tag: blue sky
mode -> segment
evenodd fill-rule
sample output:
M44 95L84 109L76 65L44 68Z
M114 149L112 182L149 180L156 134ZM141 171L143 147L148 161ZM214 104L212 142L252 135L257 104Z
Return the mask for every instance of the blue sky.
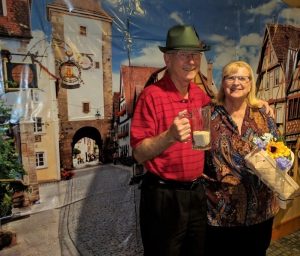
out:
M131 65L154 66L160 67L164 65L162 54L158 49L158 45L164 45L167 29L176 24L189 24L194 25L201 39L211 46L211 50L205 53L206 59L213 62L214 70L214 81L218 84L221 68L229 61L235 59L241 59L250 63L255 71L257 66L265 28L267 23L276 22L283 24L288 24L300 27L300 8L291 8L280 0L217 0L211 1L199 0L101 0L101 6L113 19L113 35L112 42L113 48L113 87L116 92L119 87L119 70L121 64L129 64L127 47L130 47L130 57ZM45 5L52 0L33 0L32 25L33 30L41 30L50 38L51 27L46 18ZM72 0L65 0L66 3L72 4ZM129 34L125 33L129 24ZM126 35L131 43L126 40Z

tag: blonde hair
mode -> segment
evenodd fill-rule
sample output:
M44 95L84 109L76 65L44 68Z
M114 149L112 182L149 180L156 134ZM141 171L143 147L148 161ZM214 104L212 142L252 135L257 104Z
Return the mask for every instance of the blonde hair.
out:
M246 68L249 73L249 75L251 86L250 91L247 96L247 101L250 106L255 107L261 107L261 106L260 102L256 96L256 84L255 84L253 71L250 65L247 63L243 61L232 61L223 67L222 72L222 84L223 84L225 77L229 76L237 72L239 68ZM225 101L225 95L223 86L221 85L217 95L217 104L223 105Z

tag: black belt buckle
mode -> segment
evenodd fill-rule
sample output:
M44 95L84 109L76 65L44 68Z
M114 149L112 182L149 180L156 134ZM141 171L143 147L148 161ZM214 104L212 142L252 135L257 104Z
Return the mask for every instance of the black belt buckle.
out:
M183 187L184 187L188 190L192 190L199 184L200 180L199 178L190 182L183 182Z
M169 180L163 179L148 171L146 175L145 174L147 181L148 179L148 183L155 184L159 186L172 189L185 190L193 190L201 181L200 177L190 182L184 182L173 180Z

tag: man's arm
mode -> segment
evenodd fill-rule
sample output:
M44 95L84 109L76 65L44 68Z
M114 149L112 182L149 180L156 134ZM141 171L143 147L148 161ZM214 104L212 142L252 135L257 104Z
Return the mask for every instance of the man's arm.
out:
M133 155L135 159L138 163L143 163L148 160L152 159L163 152L166 149L173 144L176 140L173 139L169 132L169 130L168 130L155 137L149 138L144 139L133 151Z
M177 141L179 142L183 142L187 141L190 137L191 130L189 121L186 117L182 117L182 113L180 113L174 120L172 124L169 129L154 137L144 139L133 151L133 155L135 159L138 163L144 163L145 161L153 159L164 151Z
M260 100L260 104L261 104L265 107L266 111L266 113L272 117L273 118L275 118L275 114L273 108L271 107L270 106L267 101L261 100L260 98L259 102Z

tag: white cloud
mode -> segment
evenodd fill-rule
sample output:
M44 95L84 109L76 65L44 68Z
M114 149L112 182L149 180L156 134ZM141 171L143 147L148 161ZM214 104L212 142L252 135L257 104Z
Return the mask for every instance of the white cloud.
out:
M169 15L170 17L170 18L176 21L176 23L180 24L184 24L184 22L181 16L178 12L173 12Z
M226 46L226 47L228 46L230 47L235 44L235 41L231 39L228 39L227 36L215 34L211 34L213 35L208 36L208 40L217 44L218 45L214 50L218 49L219 44L221 47Z
M235 47L228 47L218 46L216 58L214 59L213 64L214 69L222 69L224 65L225 65L230 61L234 59L236 59L237 52Z
M210 40L216 42L223 42L225 38L225 36L216 34L212 34L207 38Z
M265 15L267 16L272 14L276 9L276 8L280 2L279 0L271 0L270 2L263 4L255 8L249 9L249 11L247 11L251 14L258 15Z
M285 19L287 24L298 26L300 25L300 13L299 8L286 8L281 11L279 15L281 18Z
M261 5L255 8L250 9L247 11L251 14L258 15L266 16L265 17L264 23L270 23L279 22L278 19L282 20L281 23L286 24L288 24L298 26L300 25L300 21L299 8L291 8L283 7L279 13L277 13L277 9L282 1L278 0L272 0L267 3ZM247 22L250 23L251 19ZM275 21L274 18L278 18Z
M256 72L262 39L259 35L255 33L250 33L252 34L245 35L241 37L239 42L235 42L234 40L228 38L228 37L216 34L211 35L209 38L210 41L213 42L215 55L215 59L213 60L214 80L217 85L219 85L221 78L221 71L224 66L229 62L235 60L239 60L237 59L243 60L250 64L253 69L254 73Z
M241 45L250 46L255 46L260 45L262 41L262 37L258 34L256 33L252 33L241 37L240 42Z
M149 44L144 48L143 48L141 53L140 56L132 58L131 61L132 65L143 66L163 67L164 65L163 55L161 51L159 50L158 45L157 43L151 43L153 44Z
M131 65L136 66L158 67L164 67L165 63L164 65L163 55L160 51L158 47L159 43L150 43L152 44L148 44L145 48L143 48L140 55L136 57L132 57L131 60ZM120 83L120 76L119 71L118 73L114 73L112 74L113 78L113 89L114 93L119 91ZM125 60L121 61L121 65L128 65L128 59L123 59Z

